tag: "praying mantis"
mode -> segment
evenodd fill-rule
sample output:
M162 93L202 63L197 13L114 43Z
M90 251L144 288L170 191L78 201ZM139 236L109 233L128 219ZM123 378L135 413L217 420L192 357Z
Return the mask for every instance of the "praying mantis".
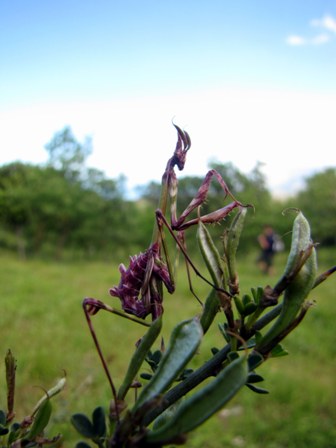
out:
M191 145L189 134L174 124L178 134L178 138L174 154L169 160L162 178L162 185L160 202L155 214L155 225L151 244L146 251L130 258L130 263L127 269L122 263L119 267L121 277L119 285L110 289L111 296L119 298L125 313L133 315L133 320L137 322L141 319L145 319L150 313L153 321L163 313L162 301L162 283L169 293L173 293L175 289L171 265L165 240L163 228L166 227L176 242L188 263L199 277L220 291L221 287L213 285L195 266L187 253L184 243L184 230L199 223L207 224L218 223L230 214L235 208L243 206L232 194L219 173L214 169L209 171L205 177L196 195L181 215L177 218L176 206L177 202L178 181L174 169L176 165L180 171L184 168L187 153ZM190 214L196 209L200 208L206 199L212 178L217 180L222 188L225 195L232 197L232 202L218 210L205 215L200 215L195 218L187 220ZM84 299L84 307L88 315L93 315L100 309L106 309L126 317L125 315L93 299ZM171 218L171 225L166 218L168 205L170 200Z
M207 279L196 267L188 255L184 241L184 232L191 226L218 223L225 218L236 208L242 209L244 206L233 195L219 173L213 169L208 171L195 196L179 217L177 217L177 204L178 182L175 171L175 167L182 171L185 165L187 154L191 146L191 140L189 134L174 123L177 134L177 142L173 155L168 161L162 177L161 194L158 207L155 213L155 222L151 244L146 251L131 257L128 269L122 263L119 267L121 277L119 284L110 289L110 295L120 299L123 311L118 310L96 299L86 298L83 302L83 308L95 344L115 398L117 401L117 394L93 327L91 317L101 309L127 318L145 326L151 326L145 319L149 314L153 322L163 314L163 284L169 293L174 293L175 287L172 269L165 239L164 227L166 228L183 254L187 263L199 277L214 288L221 296L226 298L230 297L230 293L224 289L222 285L215 281ZM231 197L231 202L219 209L202 216L199 210L206 200L212 179L217 181L223 190L224 196L223 201L227 197ZM198 209L198 216L189 219L190 214ZM170 224L167 217L169 204L170 206Z

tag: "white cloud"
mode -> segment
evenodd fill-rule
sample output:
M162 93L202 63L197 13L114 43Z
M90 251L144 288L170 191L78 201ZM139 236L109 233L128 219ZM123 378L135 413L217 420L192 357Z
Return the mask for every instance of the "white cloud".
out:
M315 45L319 45L324 44L330 41L331 39L330 35L323 33L322 34L316 35L316 36L312 38L310 42Z
M315 19L311 20L310 25L317 28L322 28L325 32L316 35L312 37L306 37L299 35L293 34L288 36L286 40L287 44L292 46L315 45L320 45L325 44L331 41L334 36L330 33L336 33L336 20L330 15L326 15L320 19Z
M315 19L311 21L311 25L316 27L320 27L332 32L336 33L336 19L329 15L325 15L322 19Z
M301 46L306 44L306 42L305 38L302 37L297 35L289 35L286 40L287 44L291 45L292 46Z

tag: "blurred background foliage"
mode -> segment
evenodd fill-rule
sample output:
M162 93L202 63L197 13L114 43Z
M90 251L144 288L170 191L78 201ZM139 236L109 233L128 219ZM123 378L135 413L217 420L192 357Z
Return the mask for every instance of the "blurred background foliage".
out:
M125 178L109 179L99 170L87 167L86 161L92 150L92 141L88 138L82 143L77 141L69 126L55 134L45 147L48 154L48 162L44 166L15 162L0 167L0 248L17 252L21 259L35 256L59 259L105 259L125 256L145 249L149 244L154 222L154 211L158 203L161 183L151 181L146 185L139 187L137 199L131 200L127 197ZM277 233L282 236L285 244L289 244L290 237L285 238L291 223L282 212L289 207L299 207L310 221L314 240L324 247L336 246L335 224L336 220L336 167L330 167L305 179L304 187L296 194L284 199L272 198L259 163L249 174L242 173L233 164L216 162L209 165L219 172L235 196L244 203L253 204L254 209L250 212L241 245L242 251L257 248L257 236L264 224L272 225ZM179 178L178 207L179 214L184 209L195 195L202 182L202 177L190 176ZM223 207L230 199L223 200L223 190L214 180L209 191L207 202L203 207L203 213ZM216 226L213 231L221 234L221 226ZM194 236L188 230L189 238ZM194 248L189 243L189 251Z

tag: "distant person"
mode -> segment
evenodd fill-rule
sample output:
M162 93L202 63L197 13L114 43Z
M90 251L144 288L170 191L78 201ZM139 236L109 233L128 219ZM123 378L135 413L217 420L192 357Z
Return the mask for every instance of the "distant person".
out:
M274 256L277 250L276 246L277 236L273 229L270 225L264 225L262 233L258 237L258 241L261 251L257 261L259 266L263 273L268 275L273 273L273 266Z

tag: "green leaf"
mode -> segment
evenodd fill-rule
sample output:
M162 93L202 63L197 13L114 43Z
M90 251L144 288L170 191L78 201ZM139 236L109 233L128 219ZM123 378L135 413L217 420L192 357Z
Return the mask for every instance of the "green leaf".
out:
M213 322L215 317L220 309L217 291L213 288L212 288L209 293L205 301L203 308L202 314L200 318L200 322L203 329L204 334L207 332Z
M151 380L143 389L133 409L136 410L146 402L161 394L169 387L193 356L197 350L201 341L203 334L202 328L198 319L191 319L182 322L175 327L171 335L169 346L163 355L160 363Z
M2 425L0 425L0 436L5 435L9 432L9 429L5 427Z
M245 355L236 359L221 371L216 378L209 382L190 397L183 401L176 411L166 423L156 430L148 433L145 440L148 445L160 445L172 441L178 436L189 432L201 424L207 419L224 406L245 384L247 379L247 366L246 357Z
M79 433L85 437L90 438L94 438L96 435L93 425L87 416L83 414L79 413L75 414L71 417L71 422L75 428Z
M249 384L254 383L260 382L264 381L264 378L260 375L253 372L251 372L248 374L248 378L247 381Z
M208 230L200 219L198 222L197 236L197 240L201 251L202 256L204 260L210 275L215 286L221 288L225 286L223 283L223 272L224 272L222 259L221 258Z
M227 260L228 266L229 276L231 285L234 285L234 289L238 292L238 276L236 268L236 254L238 247L241 234L243 229L245 218L247 212L247 208L243 207L239 207L238 211L234 218L233 217L228 233L227 231L224 247L225 255Z
M289 354L287 350L283 348L281 344L277 344L271 351L271 356L275 358L275 357L279 357L286 356Z
M245 308L249 303L253 303L253 301L251 297L247 294L244 294L242 298L242 301Z
M160 363L162 356L162 352L160 350L156 350L151 356L151 360L157 365Z
M257 367L264 362L264 359L262 355L257 352L253 352L249 354L248 360L249 370L252 371Z
M0 425L6 425L6 415L4 411L0 410Z
M160 333L162 325L162 318L161 316L152 323L147 332L141 340L139 345L134 353L132 357L124 380L118 392L118 399L122 400L125 398L126 394L130 387L143 362L147 355L150 348L153 344Z
M236 295L233 297L237 310L241 316L244 312L244 306L242 300Z
M142 379L149 380L151 379L153 375L151 374L145 373L141 373L140 376Z
M51 401L47 398L41 405L38 410L35 416L31 427L27 437L29 440L33 440L39 435L43 432L49 421L51 416L52 408Z
M250 389L256 393L261 394L268 394L269 392L269 391L263 388L258 387L253 385L249 383L247 383L246 386Z
M258 307L256 303L251 302L247 304L246 305L244 309L244 315L247 316L255 312Z
M10 429L10 433L9 433L7 441L9 446L11 446L12 443L20 437L21 427L22 426L18 423L13 423Z
M263 297L264 292L264 288L260 286L256 287L258 288L251 288L251 292L254 300L257 305L259 305L262 297Z
M90 448L92 447L85 442L81 441L82 442L78 442L76 445L76 448Z
M146 359L146 361L150 367L153 373L156 369L158 364L149 356L147 356Z
M101 407L97 407L93 412L92 416L93 428L94 431L97 437L103 437L106 433L106 425L105 412L103 408Z
M229 343L231 341L231 337L227 332L228 328L227 323L222 324L220 323L219 322L218 327L220 331L227 343Z
M169 407L155 419L153 426L153 430L157 430L169 421L173 416L176 412L181 403L181 399L180 399Z

